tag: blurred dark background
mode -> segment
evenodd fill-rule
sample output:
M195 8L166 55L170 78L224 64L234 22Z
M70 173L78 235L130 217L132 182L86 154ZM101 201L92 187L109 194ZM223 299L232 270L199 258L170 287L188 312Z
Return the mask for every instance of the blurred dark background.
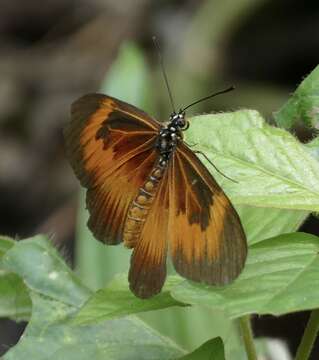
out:
M21 238L40 232L54 234L55 243L66 249L71 259L73 251L77 182L64 156L63 141L61 129L68 119L70 103L82 94L98 90L104 76L115 57L120 46L125 40L133 40L144 50L151 66L155 69L157 60L151 39L155 33L161 44L177 99L192 100L233 83L237 86L237 91L213 104L205 104L201 110L229 110L246 107L259 110L271 121L271 114L281 106L300 81L319 63L319 1L303 2L295 0L225 1L169 0L165 1L57 0L36 1L2 0L0 16L0 234ZM308 314L299 314L276 319L267 317L254 321L257 335L280 337L288 341L290 349L294 352L305 325ZM23 330L23 324L18 325L8 320L0 320L0 354L15 343ZM303 229L318 234L318 224L310 218Z

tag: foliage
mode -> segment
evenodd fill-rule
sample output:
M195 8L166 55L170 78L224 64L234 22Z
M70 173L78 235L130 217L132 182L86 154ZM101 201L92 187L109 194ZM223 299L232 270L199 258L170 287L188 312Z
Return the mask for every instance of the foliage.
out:
M294 129L301 125L307 126L308 128L319 129L319 85L318 81L319 73L319 66L317 66L302 82L288 101L279 111L275 113L275 119L278 125L287 129Z

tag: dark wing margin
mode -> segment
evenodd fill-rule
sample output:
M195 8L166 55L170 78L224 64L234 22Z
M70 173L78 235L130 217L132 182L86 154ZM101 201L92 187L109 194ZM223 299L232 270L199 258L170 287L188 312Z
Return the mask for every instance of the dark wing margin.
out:
M239 275L245 263L247 252L246 238L238 215L228 198L204 166L190 149L181 143L174 153L169 170L169 181L172 185L170 191L170 215L169 224L170 252L176 271L187 279L212 285L222 285L230 283Z
M144 183L156 160L155 140L161 125L141 110L124 102L102 94L90 94L82 97L72 104L71 113L71 120L64 130L66 153L72 167L83 186L87 188L87 205L90 215L88 225L96 238L108 244L116 244L122 241L122 230L129 204L134 198L140 186Z
M166 263L168 243L167 235L169 210L169 195L168 172L166 170L157 191L153 202L148 214L139 239L133 251L131 258L131 262L129 274L129 282L131 291L137 296L141 298L148 298L155 295L160 292L164 284L166 276Z

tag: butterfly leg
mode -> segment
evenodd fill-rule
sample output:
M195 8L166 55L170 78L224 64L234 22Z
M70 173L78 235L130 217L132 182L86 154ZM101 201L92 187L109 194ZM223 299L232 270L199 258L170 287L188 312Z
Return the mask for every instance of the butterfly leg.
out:
M199 150L194 150L193 152L197 154L199 154L203 156L215 169L216 171L226 178L235 183L237 183L239 182L229 177L219 170L213 163L206 155L206 154Z
M193 147L197 145L199 144L197 143L190 144L188 143L187 143L184 139L184 143L189 147Z

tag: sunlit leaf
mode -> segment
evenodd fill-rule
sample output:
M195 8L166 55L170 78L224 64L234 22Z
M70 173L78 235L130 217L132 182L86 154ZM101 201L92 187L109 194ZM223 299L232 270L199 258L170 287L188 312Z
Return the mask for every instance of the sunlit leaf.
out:
M305 144L305 147L314 158L318 161L319 161L319 137L318 137L309 142L310 143Z
M198 144L193 148L203 151L216 166L224 173L236 181L235 183L219 175L213 167L204 159L198 155L220 182L235 204L283 209L315 211L319 210L319 164L296 138L285 130L272 127L265 123L261 117L256 111L243 110L238 112L199 116L191 119L191 126L186 140L191 144Z

